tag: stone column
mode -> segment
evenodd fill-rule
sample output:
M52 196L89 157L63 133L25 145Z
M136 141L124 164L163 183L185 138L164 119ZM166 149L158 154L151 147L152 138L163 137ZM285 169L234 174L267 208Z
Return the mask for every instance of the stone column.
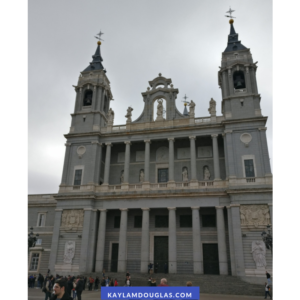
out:
M248 94L252 94L253 93L253 89L252 89L250 76L249 69L249 65L245 65L245 73L244 71L245 76L246 86L247 92Z
M80 256L79 265L79 272L82 273L88 272L87 267L88 260L90 259L88 254L89 244L90 232L92 213L92 208L85 208L84 211L84 218L82 231L81 246Z
M228 179L228 158L227 154L226 139L226 134L222 133L224 134L222 134L223 138L224 152L225 164L226 180Z
M96 102L97 96L96 98L97 94L97 86L95 86L97 85L93 86L93 90L92 103L92 110L94 111L96 107Z
M224 210L224 206L216 206L217 228L218 249L219 259L219 265L220 275L228 275L228 264L227 255L226 242L225 231Z
M130 147L131 143L130 141L126 141L124 142L126 146L125 149L125 154L124 171L124 182L122 184L122 189L125 188L125 189L127 188L128 190L129 178L129 174L130 156Z
M168 207L169 213L169 239L168 243L169 249L169 261L168 265L169 273L172 274L177 273L177 250L176 231L176 208L174 207Z
M232 222L233 242L235 258L236 274L238 276L245 276L244 256L243 251L243 247L242 236L240 218L240 205L238 204L231 204L231 214Z
M211 135L213 142L213 152L214 170L214 180L221 180L220 175L219 158L218 144L217 137L218 139L218 134L214 134L212 135Z
M90 235L88 251L87 253L88 259L86 272L93 272L94 264L96 257L96 245L97 219L97 209L93 209L91 213L91 219L90 230L89 235Z
M103 186L107 186L108 188L109 181L110 165L111 151L112 143L106 143L106 153L105 162L104 175L104 179Z
M199 211L200 207L191 207L192 211L192 222L193 242L193 256L194 274L203 274L203 255L201 239L200 224L200 218Z
M81 110L83 98L82 88L79 88L79 91L77 91L77 95L75 105L74 113L76 113L76 112Z
M107 209L100 209L100 216L98 233L97 248L96 258L96 262L95 271L98 272L102 272L103 268L104 259L105 243L106 220Z
M174 174L174 140L176 139L172 138L168 138L169 144L169 165L168 183L168 187L175 187Z
M195 142L196 138L195 136L191 136L189 137L190 141L190 147L191 165L191 182L191 186L198 186L197 178L196 167L196 153Z
M228 68L228 78L229 92L229 96L232 95L234 95L234 90L233 79L232 72L232 68Z
M68 168L70 155L71 143L66 143L65 146L66 146L64 162L63 170L62 179L61 185L67 185L67 180Z
M100 184L101 171L102 163L102 143L97 144L99 145L99 149L97 157L96 166L95 171L96 169L94 181L96 184Z
M148 272L148 265L150 257L149 256L149 213L150 209L148 208L142 208L143 213L142 220L142 228L141 247L141 273L145 273Z
M272 210L273 206L272 203L270 203L268 204L270 213L271 224L269 225L273 224L273 208Z
M230 206L226 206L227 210L228 224L229 240L230 256L231 266L231 270L232 276L236 276L235 259L234 249L233 236L232 219L231 212L231 208Z
M59 241L59 233L60 229L62 212L64 210L60 209L55 209L54 224L52 236L51 249L50 253L49 262L48 268L49 268L51 273L49 274L54 274L55 272L55 266L56 262L58 245Z
M224 134L226 134L226 144L225 146L227 151L228 161L228 177L229 179L233 179L236 178L235 166L234 153L232 137L232 130L226 130L225 129Z
M126 267L127 263L126 256L126 251L127 231L127 225L128 213L128 209L126 208L122 208L121 211L120 229L119 236L119 244L118 263L118 272L126 272Z
M101 149L101 145L102 144L97 141L91 141L92 145L92 161L94 162L91 179L91 183L95 184L99 184L99 180L97 180L99 172L98 170L99 162L98 148L99 144Z
M261 127L263 128L258 128L260 132L260 137L261 145L263 160L264 170L265 176L272 176L270 163L270 159L269 157L267 141L266 136L266 132L267 128L265 127Z
M145 144L145 153L144 170L144 177L143 188L150 188L150 181L149 177L150 169L150 147L151 141L149 140L144 140Z

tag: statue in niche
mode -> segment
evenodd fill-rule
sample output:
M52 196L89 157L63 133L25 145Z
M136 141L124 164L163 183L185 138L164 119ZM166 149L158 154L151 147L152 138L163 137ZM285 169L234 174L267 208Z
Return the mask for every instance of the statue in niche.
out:
M211 177L209 170L210 169L206 166L205 165L203 172L203 176L204 180L210 180L210 175Z
M182 174L182 178L183 182L189 181L188 180L188 172L186 167L184 167L183 170Z
M107 119L108 125L111 125L112 126L114 122L114 112L111 107L108 111L106 117L107 115Z
M211 116L216 116L216 102L212 97L209 103L209 108L208 110Z
M67 241L65 244L64 259L64 263L67 264L72 264L72 259L74 258L75 250L75 241Z
M252 252L251 250L256 266L256 268L265 268L267 264L266 265L266 261L265 257L266 253L265 245L263 241L253 241L252 244Z
M120 182L123 183L124 181L124 170L122 170L120 178Z
M132 118L131 120L133 108L129 107L128 106L127 113L125 116L127 118L126 123L131 123L132 122Z
M188 104L189 108L189 115L190 117L194 117L195 115L195 107L196 105L193 101L192 99L191 102Z
M143 183L144 181L144 170L142 170L144 169L140 170L139 178L139 182Z
M163 100L161 99L158 100L157 111L157 116L156 121L161 120L163 120Z
M83 106L90 106L92 103L92 91L88 91L85 95L84 101L83 102Z

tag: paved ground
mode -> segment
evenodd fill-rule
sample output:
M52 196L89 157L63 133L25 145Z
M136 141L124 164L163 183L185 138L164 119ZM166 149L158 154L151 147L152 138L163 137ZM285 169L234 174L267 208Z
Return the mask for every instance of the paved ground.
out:
M200 300L231 300L229 299L235 300L239 299L246 300L254 300L261 299L265 298L263 293L261 297L254 296L250 296L230 295L222 295L204 294L200 294ZM44 300L45 298L45 294L40 290L42 289L29 289L28 294L28 300ZM92 291L84 291L82 294L82 300L92 300L101 299L100 296L100 292Z

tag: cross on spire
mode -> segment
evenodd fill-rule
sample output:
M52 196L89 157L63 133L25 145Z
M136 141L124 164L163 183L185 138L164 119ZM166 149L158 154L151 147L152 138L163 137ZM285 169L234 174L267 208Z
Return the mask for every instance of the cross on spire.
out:
M185 106L189 103L186 99L190 98L186 96L186 93L184 97L183 96L184 101L181 102L183 102Z
M94 37L99 40L105 41L101 39L101 35L105 34L101 32L101 29L100 32L97 34L97 36ZM98 36L98 37L97 37Z
M229 15L225 15L225 17L234 18L236 18L232 16L232 13L236 10L231 10L231 6L229 10L230 11L225 12L228 13L229 13Z

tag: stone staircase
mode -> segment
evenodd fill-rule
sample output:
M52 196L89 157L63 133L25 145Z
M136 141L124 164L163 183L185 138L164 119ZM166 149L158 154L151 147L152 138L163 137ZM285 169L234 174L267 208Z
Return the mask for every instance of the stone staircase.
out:
M157 285L159 284L161 278L166 278L169 286L185 286L187 281L191 281L193 284L193 286L200 286L200 293L207 294L217 294L240 295L264 296L264 285L259 285L247 283L236 277L223 275L206 275L184 274L168 274L158 273L151 276L156 279ZM148 282L149 274L141 273L131 273L131 278L132 286L147 286ZM106 273L106 276L113 278L117 278L120 287L125 284L125 273ZM84 274L84 276L89 276L102 278L102 274L96 273L90 273L88 274Z

